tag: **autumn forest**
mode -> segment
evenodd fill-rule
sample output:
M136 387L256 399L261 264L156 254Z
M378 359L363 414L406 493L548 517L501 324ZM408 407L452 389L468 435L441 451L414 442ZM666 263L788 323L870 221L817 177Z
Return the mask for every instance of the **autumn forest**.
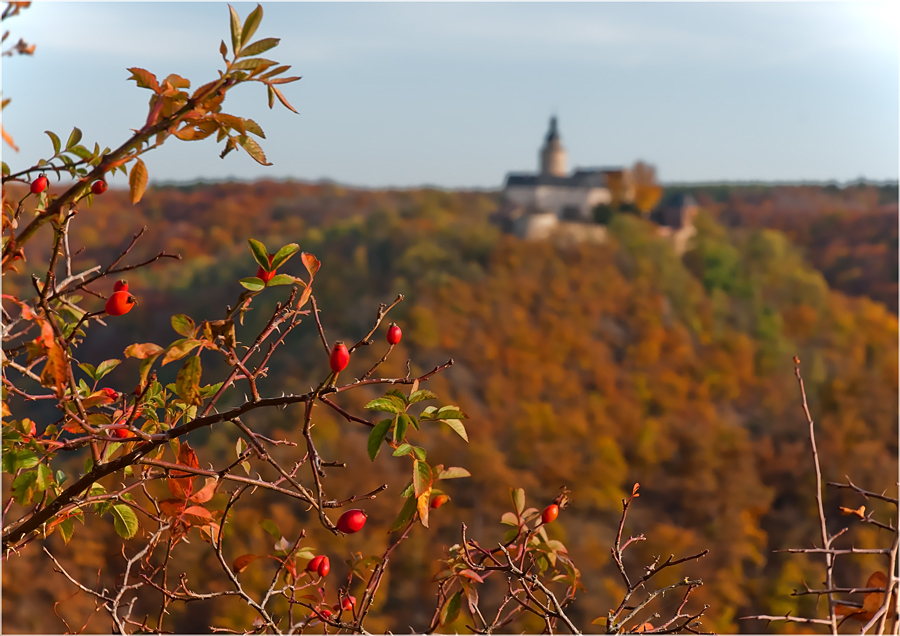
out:
M315 298L328 339L355 343L369 330L378 305L405 296L391 313L404 336L379 372L386 376L420 375L452 359L452 367L428 380L428 388L467 414L468 443L446 426L418 431L431 463L467 467L472 477L440 483L450 501L430 514L430 529L417 528L391 555L391 567L366 624L371 633L425 631L432 618L439 561L460 538L461 522L487 546L501 541L512 488L523 488L529 504L543 509L566 486L572 502L545 531L565 544L583 583L565 613L587 632L620 601L624 585L610 554L625 500L640 483L625 530L647 538L629 548L625 566L639 568L661 555L709 552L705 557L660 574L658 584L668 585L687 575L704 581L691 595L691 607L707 605L702 629L719 632L816 631L813 625L741 620L757 614L822 616L816 596L791 594L825 580L823 559L775 550L814 545L820 534L807 423L794 373L797 356L817 434L824 482L852 482L863 489L897 497L898 452L897 185L766 185L672 186L666 192L689 191L700 204L696 235L682 257L637 215L613 216L606 245L527 241L502 233L490 219L501 201L499 192L357 189L326 183L260 181L150 187L134 207L126 191L111 189L82 212L91 220L71 224L69 248L86 268L113 261L144 227L126 262L168 255L125 277L139 305L77 348L78 363L96 365L111 358L123 360L109 388L129 395L140 383L140 360L123 355L132 342L167 344L176 338L170 316L183 313L196 322L219 319L257 269L246 238L276 247L293 241L322 262L315 280ZM339 459L348 468L328 471L329 492L364 493L389 486L365 504L367 529L338 543L303 503L262 490L230 521L229 558L271 550L270 520L286 538L306 530L305 545L330 550L333 584L347 580L353 555L383 552L409 476L389 451L369 459L366 427L325 408L317 411L313 434L323 459ZM40 550L30 548L3 562L3 625L6 632L108 631L91 598L56 572ZM318 385L327 369L316 322L307 314L259 379L259 392L275 396ZM91 583L113 586L121 547L112 524L90 516L65 548L60 531L44 542L69 572ZM830 487L823 498L832 534L847 526L836 547L875 548L891 545L890 531L840 512L860 508L888 525L897 507ZM204 633L212 622L243 632L255 612L224 597L171 607L168 626L173 632ZM301 441L302 404L246 414L245 424L273 439ZM201 466L234 460L236 429L218 424L190 433ZM4 274L3 293L24 297L49 256L52 230L46 225L17 273ZM835 573L838 587L861 587L885 562L878 554L847 556ZM178 567L191 582L218 565L197 532L180 549ZM359 377L382 357L384 341L380 331L375 344L355 351L345 375ZM7 396L13 413L39 421L54 421L52 405ZM263 591L277 564L258 562L248 566L240 579L248 591ZM333 397L343 409L357 414L383 390L365 387ZM254 303L236 329L239 342L261 331L269 315ZM506 592L506 580L494 577L481 588L482 604L497 602ZM79 472L90 455L85 451L61 457L67 472ZM204 357L204 378L227 373L225 361ZM175 382L181 364L157 367L161 385ZM281 444L270 451L289 465L299 448ZM439 630L468 632L466 613ZM278 270L298 276L306 273L297 257ZM661 614L679 607L681 595L662 597ZM521 629L540 632L544 622L527 614ZM288 298L290 286L268 289L273 303ZM219 406L241 402L243 388L234 388ZM135 613L152 612L156 599L147 597ZM82 306L100 310L104 300L86 297Z

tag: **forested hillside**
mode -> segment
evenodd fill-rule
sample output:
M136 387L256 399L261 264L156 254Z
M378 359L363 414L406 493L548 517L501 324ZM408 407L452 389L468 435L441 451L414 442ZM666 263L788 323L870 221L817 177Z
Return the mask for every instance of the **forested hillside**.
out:
M392 315L405 334L383 373L424 372L452 358L455 364L431 387L468 414L469 445L449 431L431 431L434 462L468 467L473 476L447 485L451 503L432 514L432 532L417 532L394 553L387 597L374 607L369 629L402 632L427 628L436 588L424 586L444 548L460 541L460 520L487 545L500 539L511 486L523 486L535 505L552 500L563 484L571 488L573 502L547 530L566 544L586 584L568 613L582 627L607 611L621 594L621 581L609 553L625 495L640 481L642 496L629 516L628 531L648 537L629 554L634 568L660 556L711 550L708 557L684 567L704 581L691 602L710 605L703 626L719 632L766 630L765 624L737 621L749 613L815 612L815 597L789 597L791 590L822 578L822 564L803 555L772 554L773 549L811 544L818 533L806 424L793 375L792 355L800 356L827 481L849 477L862 488L896 494L898 462L897 200L872 189L832 193L825 189L697 190L702 208L692 248L680 259L645 221L625 214L610 221L610 244L570 246L524 241L502 234L487 221L500 200L493 192L365 191L324 184L260 182L149 189L137 207L113 189L94 201L89 222L73 224L71 249L98 263L111 260L145 224L146 228L127 261L138 262L164 252L181 254L182 261L165 258L128 279L139 306L78 350L84 363L98 364L136 341L166 344L175 338L169 317L182 312L198 321L219 319L241 291L238 280L256 271L245 237L276 246L292 240L323 261L315 292L328 338L354 341L366 333L378 303L406 295ZM366 506L372 531L346 539L347 554L332 556L334 577L346 579L349 551L372 552L384 546L406 478L384 454L371 463L366 454L367 429L320 409L314 433L322 453L338 451L352 469L329 475L329 489L365 492L387 482L388 490ZM94 607L33 551L3 563L5 628L48 633L66 629L54 611L79 629ZM274 359L260 390L272 395L317 383L327 367L311 316L287 340L294 355ZM272 496L267 507L233 519L246 551L262 550L268 539L258 522L274 518L286 535L305 527L313 543L327 535L305 510ZM88 581L113 554L99 522L96 533L76 533L66 563ZM196 602L172 622L181 632L202 632L225 604ZM255 429L294 436L300 410L292 408L247 419ZM209 454L233 456L234 429L214 428L189 442ZM877 528L848 522L842 542L866 548L884 541ZM862 554L837 583L861 587L877 561ZM355 354L347 373L362 374L382 355L371 346ZM36 251L22 273L3 280L10 289L30 284L26 275L42 260ZM238 334L257 332L267 316L251 310ZM857 500L831 491L825 501L830 514ZM377 394L360 391L341 405L359 408ZM210 565L199 558L183 562L189 577ZM787 214L789 196L804 202L804 214ZM127 360L135 384L112 388L130 392L138 381L137 361ZM252 620L248 608L236 605L234 622ZM486 589L501 595L505 582L492 580ZM160 380L173 381L177 369L164 368ZM247 588L264 582L248 569ZM294 259L284 269L297 275L303 266ZM279 446L283 458L298 450ZM836 199L863 203L842 207ZM16 592L29 580L28 594Z

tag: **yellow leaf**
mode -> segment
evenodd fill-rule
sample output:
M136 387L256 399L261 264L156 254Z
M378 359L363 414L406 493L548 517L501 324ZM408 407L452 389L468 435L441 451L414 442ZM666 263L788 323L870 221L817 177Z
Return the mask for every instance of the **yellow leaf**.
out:
M148 179L148 175L146 167L142 160L138 158L130 173L129 178L130 193L132 204L135 204L140 201L147 185Z

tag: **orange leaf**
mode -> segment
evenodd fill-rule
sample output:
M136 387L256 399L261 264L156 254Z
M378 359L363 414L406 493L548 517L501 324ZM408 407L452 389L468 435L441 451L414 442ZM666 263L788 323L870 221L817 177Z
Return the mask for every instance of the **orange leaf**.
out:
M635 483L633 487L632 495L633 499L634 497L638 497L640 496L638 492L640 485L639 483Z
M201 534L201 538L205 541L212 544L216 541L218 541L221 529L219 524L211 522L209 524L197 527Z
M135 343L126 348L123 355L140 359L145 359L152 356L157 355L163 351L163 348L153 343Z
M235 559L232 567L235 573L239 573L243 571L248 565L260 557L256 555L250 554L245 554Z
M52 345L46 349L47 359L41 374L41 382L46 386L54 386L58 397L62 397L65 392L67 380L67 373L68 369L66 357L61 347L57 346L55 342L51 341Z
M141 199L146 188L148 180L148 173L144 163L139 157L132 167L129 176L130 197L132 204L138 203Z
M863 504L858 510L851 509L841 506L840 510L843 515L855 515L862 519L865 519L865 507Z
M649 622L645 622L637 628L635 629L635 633L641 633L649 631L654 629L654 626Z
M303 263L310 275L311 279L312 279L321 267L321 262L313 255L309 253L303 252L301 256Z
M183 515L190 518L189 520L193 522L197 525L204 525L208 523L212 520L212 516L210 512L204 508L199 506L190 506L184 510Z
M190 501L197 503L205 503L209 501L215 493L218 483L216 479L212 478L208 478L203 488L195 493L190 497Z

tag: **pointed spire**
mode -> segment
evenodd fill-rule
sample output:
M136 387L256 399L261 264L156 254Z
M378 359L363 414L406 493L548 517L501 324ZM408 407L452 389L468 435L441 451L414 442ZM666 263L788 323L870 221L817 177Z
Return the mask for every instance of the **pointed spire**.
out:
M552 115L550 121L550 127L546 138L548 142L550 141L559 140L559 135L557 125L557 119L556 115Z

